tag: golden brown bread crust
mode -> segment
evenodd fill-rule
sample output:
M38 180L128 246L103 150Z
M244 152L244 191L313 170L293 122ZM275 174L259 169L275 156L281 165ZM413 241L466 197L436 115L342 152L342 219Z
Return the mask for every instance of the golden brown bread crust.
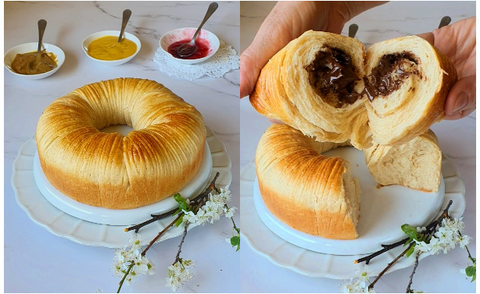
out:
M154 81L130 78L119 78L86 85L54 101L44 112L38 122L36 136L38 154L43 171L50 183L65 195L85 204L113 209L130 209L155 203L177 192L191 180L200 168L203 158L206 135L206 131L202 116L195 108L184 101L162 85ZM98 130L115 124L128 124L134 129L126 136L116 133L104 133Z
M269 60L261 72L254 91L250 96L251 105L260 113L272 119L280 120L321 142L343 142L349 139L354 147L361 149L370 147L372 132L374 141L383 145L391 145L402 144L427 131L431 125L443 118L446 98L449 91L457 79L456 69L448 58L422 38L415 36L407 36L389 40L372 45L365 53L363 44L354 39L339 35L323 32L307 31L300 37L292 41ZM355 103L337 108L328 104L327 99L314 90L309 81L306 69L318 52L325 50L325 46L340 49L350 55L360 81L355 86L356 93L364 93ZM389 53L400 53L406 51L416 54L419 60L418 68L422 73L422 78L409 88L410 82L415 79L414 74L387 98L377 97L372 103L364 92L365 85L363 78L369 75L372 69L376 67L380 58Z
M359 187L356 179L351 179L348 162L338 157L329 158L320 154L343 144L319 143L305 136L300 132L286 125L272 125L262 137L257 148L256 157L256 170L261 194L266 206L275 216L288 225L298 230L311 234L333 239L354 239L358 236L355 228L359 217Z

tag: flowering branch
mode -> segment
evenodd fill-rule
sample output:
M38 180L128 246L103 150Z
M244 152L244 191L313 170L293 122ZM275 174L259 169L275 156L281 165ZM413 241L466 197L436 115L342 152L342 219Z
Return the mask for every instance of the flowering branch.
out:
M465 274L472 279L472 283L476 278L476 259L472 257L468 248L470 237L462 235L464 224L461 219L455 219L449 216L449 210L454 201L450 200L440 216L423 228L415 228L407 224L401 226L402 230L408 237L395 243L387 245L382 245L382 249L369 255L354 261L354 263L366 262L364 268L360 271L361 276L350 279L350 281L342 284L342 289L348 292L374 292L373 288L379 279L400 259L406 255L407 258L415 252L415 263L406 290L407 293L411 293L416 292L411 289L414 275L419 264L420 255L426 253L434 255L442 252L446 253L457 245L465 248L468 255L468 259L474 264L465 268ZM402 244L407 247L383 269L378 275L373 282L366 286L366 282L369 282L367 264L374 258Z
M177 207L167 212L160 214L151 214L151 219L145 221L141 223L134 226L129 227L124 230L127 232L133 230L137 233L143 227L156 221L176 214L181 212ZM216 181L221 173L217 172L208 187L200 194L190 201L193 206L197 206L199 207L203 205L208 197L208 196L212 191L217 189L215 185ZM174 197L179 194L177 193Z
M371 260L372 259L384 253L401 245L402 245L406 244L409 240L412 241L410 236L406 238L392 244L384 245L380 245L384 248L369 255L354 261L354 263L360 263L364 261L365 261L368 265ZM444 218L449 217L448 212L453 202L454 201L450 200L441 215L436 219L426 226L426 230L430 232L434 230L442 221Z
M240 229L236 225L233 218L236 208L227 205L231 198L229 189L218 188L214 185L219 175L218 171L209 186L197 196L191 200L185 199L178 193L173 196L178 203L178 207L165 213L159 214L151 214L151 219L134 226L125 229L125 231L134 231L138 233L140 229L160 219L171 216L177 216L155 236L143 250L139 238L138 234L130 240L130 246L116 252L114 266L116 275L123 277L119 283L118 293L126 280L128 285L138 274L154 274L154 265L146 256L147 251L174 225L179 226L184 224L183 233L174 262L168 268L167 286L175 291L182 286L188 281L194 277L189 268L194 266L194 261L182 258L181 259L180 255L188 230L189 224L202 225L206 223L213 223L218 220L223 215L231 219L233 225L234 235L230 240L231 245L237 248L237 252L240 248Z

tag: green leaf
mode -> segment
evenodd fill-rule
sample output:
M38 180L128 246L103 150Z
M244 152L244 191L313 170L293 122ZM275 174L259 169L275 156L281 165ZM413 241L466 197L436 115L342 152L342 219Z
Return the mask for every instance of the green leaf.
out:
M407 224L405 224L401 226L402 231L413 240L417 240L417 232L416 228L413 227Z
M173 196L175 200L179 205L179 210L183 210L187 211L188 209L188 204L187 204L185 199L182 197L180 193L177 193Z
M472 277L472 278L471 282L475 281L476 277L476 266L468 266L465 270L465 272L467 276L468 277Z
M411 248L410 246L410 249L406 252L406 256L409 257L414 251L414 249L416 245L416 244L415 242Z
M237 247L236 251L240 250L240 236L233 236L230 240L230 242L232 246L233 247Z
M182 224L184 215L182 215L175 223L175 224L177 227L181 225Z

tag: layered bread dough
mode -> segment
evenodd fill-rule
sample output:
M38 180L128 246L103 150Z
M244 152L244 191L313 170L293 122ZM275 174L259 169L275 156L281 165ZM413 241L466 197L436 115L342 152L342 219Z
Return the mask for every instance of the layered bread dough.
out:
M271 119L280 120L310 137L314 137L321 142L334 142L339 143L350 140L353 146L362 149L371 143L370 132L368 126L368 118L364 104L366 98L358 94L363 90L364 62L365 54L362 43L355 39L335 34L308 31L298 38L292 41L269 60L261 72L254 91L250 96L250 102L257 111Z
M327 32L307 31L300 37L292 41L269 60L261 72L254 91L250 96L251 103L258 112L272 119L279 120L297 129L321 142L343 142L349 139L354 147L361 149L371 146L372 138L377 143L384 145L394 145L404 143L427 131L433 123L443 118L446 95L457 79L456 71L450 60L425 40L417 36L406 36L374 44L366 52L363 44L355 39Z
M360 207L360 191L358 180L351 175L349 162L339 157L326 157L321 154L339 146L345 146L350 144L324 143L318 142L305 136L301 132L283 124L277 124L269 127L260 140L256 152L255 163L260 192L266 206L278 219L293 228L306 233L332 239L352 239L357 238L356 226L359 219Z
M206 137L206 130L202 116L196 109L162 85L154 81L134 78L118 78L83 86L56 100L45 109L38 122L36 134L37 149L42 169L49 182L62 193L79 202L94 206L116 209L130 209L155 203L177 192L191 180L200 168L203 159ZM108 125L130 125L133 129L127 136L117 133L106 133L99 131Z
M366 102L369 124L375 142L382 145L397 145L405 143L422 134L426 133L432 124L441 120L446 115L444 110L447 94L457 79L456 69L448 58L422 38L417 36L407 36L374 44L367 51L365 71L366 76L365 91L368 98Z

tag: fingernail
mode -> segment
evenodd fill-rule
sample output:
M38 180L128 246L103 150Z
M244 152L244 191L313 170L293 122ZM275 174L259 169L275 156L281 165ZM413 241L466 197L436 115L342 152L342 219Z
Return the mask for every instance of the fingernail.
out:
M455 103L453 111L453 114L455 114L461 111L467 105L468 101L468 94L465 92L461 92L458 97L456 102Z

